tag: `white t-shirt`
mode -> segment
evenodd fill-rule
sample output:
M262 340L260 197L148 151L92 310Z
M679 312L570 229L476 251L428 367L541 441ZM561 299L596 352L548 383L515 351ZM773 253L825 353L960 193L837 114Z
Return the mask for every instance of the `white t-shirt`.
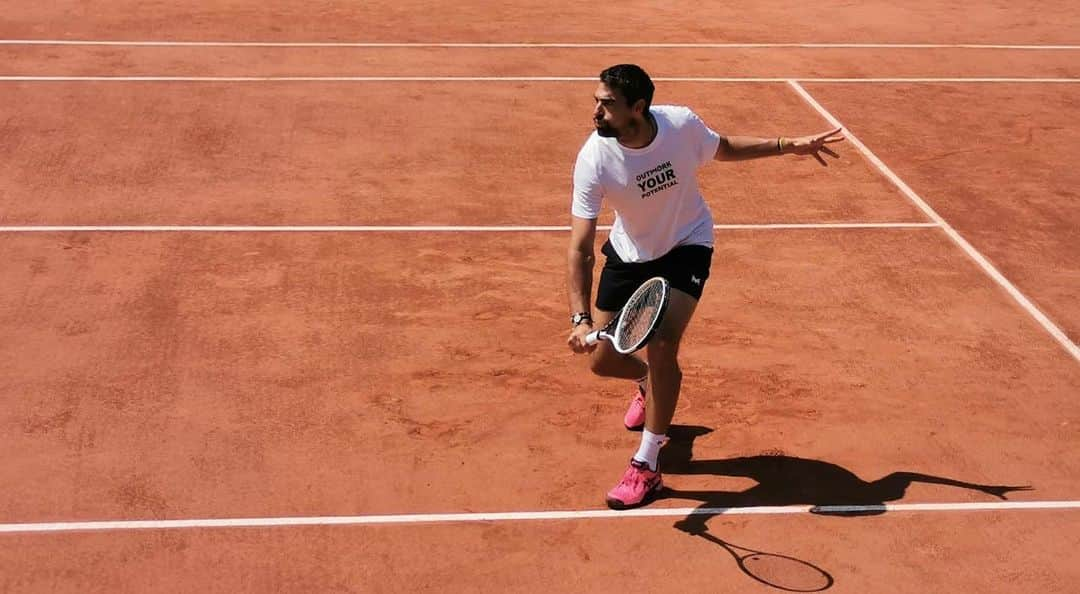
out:
M609 200L617 215L608 239L623 262L641 262L655 260L680 245L713 245L713 220L699 190L695 171L714 157L721 138L686 106L653 106L649 109L658 126L657 135L648 146L638 149L625 148L614 138L599 136L595 131L585 142L578 155L574 170L572 214L578 218L597 219L603 199Z

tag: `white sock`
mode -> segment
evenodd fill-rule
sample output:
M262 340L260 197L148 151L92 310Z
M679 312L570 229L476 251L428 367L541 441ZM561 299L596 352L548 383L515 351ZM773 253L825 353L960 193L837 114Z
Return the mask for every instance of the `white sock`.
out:
M661 447L667 440L666 435L660 435L654 434L647 430L643 430L641 443L637 452L633 457L634 459L647 464L651 471L656 471L658 466L658 457Z
M637 380L638 387L641 394L646 394L648 385L648 374Z

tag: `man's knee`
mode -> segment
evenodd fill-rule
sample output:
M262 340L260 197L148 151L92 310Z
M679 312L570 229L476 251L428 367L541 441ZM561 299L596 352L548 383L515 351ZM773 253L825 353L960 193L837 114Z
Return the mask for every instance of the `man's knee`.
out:
M599 348L593 352L590 358L590 370L596 375L604 377L610 376L614 372L614 368L617 364L616 359L619 355L608 350L608 349Z
M681 377L681 369L678 362L679 341L675 340L665 339L661 337L656 337L648 344L647 358L650 369L655 373L659 373L669 377Z
M676 364L679 348L679 338L674 338L666 337L662 335L658 335L649 342L647 354L650 362L654 361L659 364L667 363L672 364Z

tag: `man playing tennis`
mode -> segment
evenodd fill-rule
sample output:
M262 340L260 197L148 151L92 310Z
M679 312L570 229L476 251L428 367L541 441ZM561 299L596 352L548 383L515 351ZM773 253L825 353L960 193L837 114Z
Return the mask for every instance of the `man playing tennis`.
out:
M697 186L696 170L710 160L731 161L787 154L811 155L824 165L820 153L838 157L826 144L844 140L839 129L818 135L789 138L764 138L718 135L687 107L651 105L655 86L640 66L623 64L606 69L600 73L593 114L595 129L579 152L573 174L572 227L568 258L568 286L573 328L567 343L575 353L591 353L591 371L601 376L631 380L637 383L623 424L630 429L644 428L640 446L619 483L606 495L608 506L620 510L649 503L663 487L657 461L677 404L682 377L677 358L681 338L693 314L709 274L713 247L713 220ZM618 354L606 340L590 346L585 339L594 326L602 327L615 316L638 286L653 276L665 277L672 288L665 315L646 349L646 358ZM613 227L601 251L607 257L598 283L595 318L590 309L596 221L605 198L617 212Z

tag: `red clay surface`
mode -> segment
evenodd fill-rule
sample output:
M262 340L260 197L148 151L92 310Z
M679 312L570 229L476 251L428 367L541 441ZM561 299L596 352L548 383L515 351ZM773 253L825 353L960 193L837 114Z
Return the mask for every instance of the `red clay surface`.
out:
M884 0L854 3L836 0L797 4L781 0L724 4L676 0L659 4L649 0L629 0L611 8L571 2L492 2L472 0L437 5L421 0L394 1L380 0L359 4L345 0L231 0L227 2L186 4L155 0L114 0L89 6L77 0L22 5L0 24L0 37L17 38L235 40L466 41L742 42L1001 43L1077 44L1076 23L1080 21L1080 6L1059 0L1039 0L1023 3L965 0L947 3L925 0L900 3Z
M73 235L5 236L11 281L4 291L6 391L21 396L4 411L14 455L3 506L13 519L31 520L315 513L331 510L372 513L580 506L593 504L636 437L616 429L622 400L617 384L586 378L582 361L564 353L560 262L563 235ZM713 426L716 457L778 449L847 466L868 476L912 469L979 482L1037 483L1039 498L1068 497L1077 472L1074 442L1080 370L1044 333L932 229L922 231L726 233L719 243L713 296L704 303L686 355L687 383L683 422ZM508 466L531 469L500 486L476 490L469 485ZM874 434L848 439L873 418ZM1009 415L978 414L990 407ZM588 396L596 388L612 397Z
M1080 130L1069 124L1080 119L1080 87L1007 85L977 86L944 85L863 87L812 85L807 89L877 153L887 164L1053 319L1075 342L1080 341L1080 173L1072 147L1080 145Z
M624 397L618 384L592 379L562 345L561 234L458 235L342 234L323 235L4 235L8 282L0 294L3 393L12 395L1 419L10 463L3 469L5 521L24 521L570 509L595 508L637 440L619 427ZM755 482L709 470L707 461L764 454L824 461L872 481L901 470L983 484L1033 485L1012 499L1063 499L1076 492L1080 369L935 229L914 231L734 232L720 234L713 278L685 350L686 384L678 422L714 429L693 443L703 474L685 475L673 464L667 482L677 490L703 492L658 503L672 506L818 503L830 498L827 479L794 466L763 490L740 495ZM548 551L538 562L555 568L571 562L588 583L677 576L691 586L718 580L734 592L750 584L712 544L690 538L657 521L358 529L9 537L7 582L74 592L87 582L201 587L208 578L157 573L157 563L179 568L211 555L231 575L209 588L218 591L269 583L317 591L329 576L310 578L320 555L333 557L341 583L464 589L487 580L529 580L514 560ZM1020 592L1034 580L1051 591L1078 559L1063 543L1057 555L988 556L990 534L1001 547L1066 538L1069 515L1014 513L883 519L713 519L722 538L818 560L849 592L879 580L927 584L924 546L970 572L939 572L945 583L972 587L1009 574ZM992 501L978 491L917 482L878 501ZM613 559L659 542L683 543L661 547L652 569L622 566ZM434 566L418 562L453 542L453 533L468 543ZM345 563L353 555L371 556L363 565ZM700 575L684 576L689 558ZM789 522L809 526L794 537Z
M595 379L565 347L564 233L376 234L0 234L0 434L6 462L0 469L0 522L594 509L639 440L620 426L626 386ZM713 275L683 351L684 393L664 463L670 494L657 507L997 501L986 485L1031 485L1011 500L1074 500L1080 492L1080 366L938 229L883 230L718 232ZM592 83L195 84L3 83L0 130L0 220L5 224L565 224L572 159L587 131ZM763 592L717 545L679 532L668 518L382 527L205 530L3 535L0 542L0 590L37 592L252 591L623 591L649 585L694 591ZM760 3L749 9L630 2L624 19L594 7L456 4L433 11L427 3L230 3L221 7L118 1L92 9L68 1L19 7L0 26L0 38L438 41L801 41L1074 43L1079 7L1055 1L1033 5ZM1071 172L1075 91L1059 87L808 87L1075 337L1075 176ZM811 516L715 517L706 523L718 539L811 561L832 574L835 592L1069 592L1080 577L1076 511L889 514L856 518ZM718 222L922 221L922 216L849 145L828 170L805 158L709 166L701 179ZM690 104L721 132L775 135L822 130L822 120L784 85L664 84L657 100ZM163 65L207 72L299 59L289 52L215 52L201 68L194 52L50 50L21 52L11 68L108 74ZM870 52L847 76L886 66L909 72L960 70L974 54L910 54ZM1074 73L1066 53L983 57L985 72ZM795 52L760 63L842 73L846 63ZM459 65L493 76L530 66L534 54L500 63L481 53ZM383 53L388 72L435 65L439 52ZM314 52L310 72L353 67L353 52ZM560 66L592 70L607 54L566 54ZM731 67L754 67L763 54L742 53ZM726 69L719 54L703 49L699 62ZM969 154L972 138L994 148Z
M19 83L4 88L11 100L0 108L0 148L9 156L0 166L6 181L0 191L0 213L5 224L314 224L568 225L571 176L574 157L591 129L593 82L493 83L453 82L449 83L278 83L246 85L145 83ZM700 181L718 222L745 223L922 221L926 219L853 151L824 170L807 156L740 164L712 164L702 170ZM656 101L692 105L714 128L727 134L790 135L823 131L829 126L784 84L720 84L668 83L658 93Z
M655 77L845 77L868 78L899 77L1080 77L1080 50L918 49L855 49L737 48L684 49L656 48L287 48L27 46L0 46L3 75L97 76L215 76L238 77L265 76L510 76L592 77L611 64L630 62L639 64Z

